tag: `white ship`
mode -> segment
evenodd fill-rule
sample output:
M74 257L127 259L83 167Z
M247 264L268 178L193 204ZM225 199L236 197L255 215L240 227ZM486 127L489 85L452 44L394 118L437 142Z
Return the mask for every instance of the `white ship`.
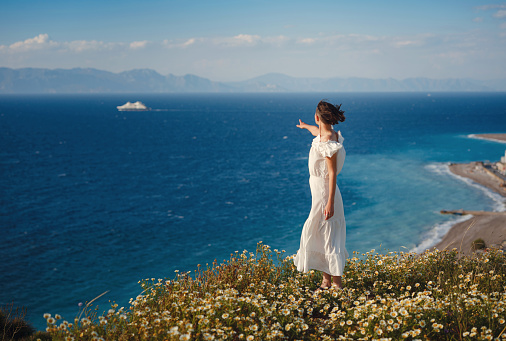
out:
M120 106L116 106L119 111L147 111L152 110L149 108L141 102L139 101L138 101L134 103L128 102L125 104Z

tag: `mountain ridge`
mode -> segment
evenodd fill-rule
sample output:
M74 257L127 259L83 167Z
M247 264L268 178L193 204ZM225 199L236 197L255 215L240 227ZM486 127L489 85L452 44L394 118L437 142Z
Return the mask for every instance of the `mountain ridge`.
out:
M91 68L55 69L33 68L24 68L16 69L0 67L0 94L41 93L173 93L214 92L218 93L247 92L436 92L440 91L455 92L499 92L506 91L506 79L486 80L478 80L466 78L434 79L422 77L408 78L401 80L392 78L374 79L358 77L341 78L337 77L327 78L310 77L306 78L289 76L281 73L269 73L242 81L230 82L220 82L190 74L179 76L173 74L163 75L154 70L147 68L130 70L117 73Z

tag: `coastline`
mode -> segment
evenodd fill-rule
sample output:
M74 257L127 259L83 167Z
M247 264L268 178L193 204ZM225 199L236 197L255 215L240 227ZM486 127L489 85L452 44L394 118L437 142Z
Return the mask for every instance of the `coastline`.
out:
M480 238L484 241L487 248L491 247L506 250L506 212L503 211L503 215L497 212L476 212L467 219L456 224L446 233L442 240L432 247L441 250L455 248L465 255L469 255L473 253L472 246L472 242ZM461 177L467 178L499 194L506 200L506 188L503 184L506 182L486 168L482 162L472 162L464 164L453 164L449 165L449 170L454 174ZM506 134L473 134L468 137L490 140L496 142L506 143Z
M506 134L471 134L467 136L471 138L472 138L488 140L495 142L504 143L506 143Z

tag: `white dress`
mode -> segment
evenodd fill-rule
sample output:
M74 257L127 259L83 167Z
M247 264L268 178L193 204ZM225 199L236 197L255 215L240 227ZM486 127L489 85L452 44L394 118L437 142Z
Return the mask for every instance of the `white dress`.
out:
M322 271L333 276L342 276L348 253L345 247L346 235L346 226L342 199L339 189L336 184L334 204L334 215L329 219L325 221L324 212L328 199L329 191L329 176L326 157L330 157L337 153L337 175L342 170L346 153L342 143L344 139L338 131L338 141L332 141L320 142L320 136L314 138L309 154L308 164L310 176L309 180L312 198L312 205L310 213L304 225L300 241L300 247L294 259L294 263L299 271L307 272L312 269Z

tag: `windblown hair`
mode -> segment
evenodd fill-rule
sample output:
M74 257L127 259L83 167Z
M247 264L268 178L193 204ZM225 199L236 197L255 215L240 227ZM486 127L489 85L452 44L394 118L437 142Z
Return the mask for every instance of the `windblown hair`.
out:
M338 105L334 105L323 100L318 103L316 112L324 124L328 124L335 125L340 122L344 122L345 120L344 112L340 108L342 104Z

